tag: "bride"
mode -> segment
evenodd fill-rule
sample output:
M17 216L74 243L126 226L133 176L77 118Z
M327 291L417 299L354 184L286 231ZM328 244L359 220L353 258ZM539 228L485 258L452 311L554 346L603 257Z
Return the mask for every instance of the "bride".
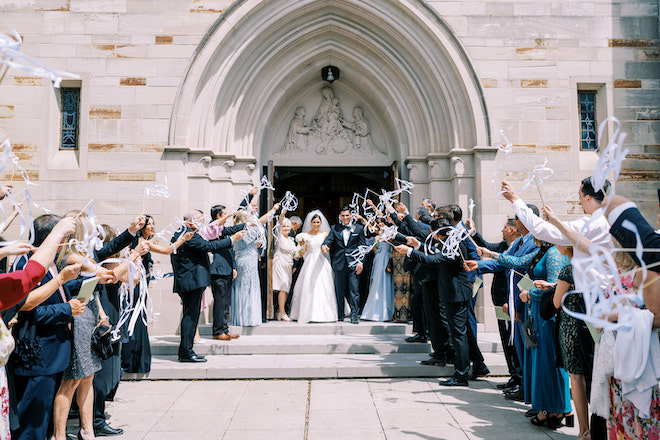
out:
M338 320L336 299L332 269L329 260L321 251L321 246L330 229L328 221L319 210L314 210L308 214L305 220L302 233L297 235L296 240L301 243L304 258L304 262L293 293L290 317L300 323L315 322L333 322Z

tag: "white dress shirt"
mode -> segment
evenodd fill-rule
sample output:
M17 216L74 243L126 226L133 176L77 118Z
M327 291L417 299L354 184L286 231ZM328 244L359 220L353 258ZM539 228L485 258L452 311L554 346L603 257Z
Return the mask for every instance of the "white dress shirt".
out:
M519 199L512 204L518 218L522 223L532 234L535 238L544 241L554 244L569 246L574 246L555 226L535 215L532 210L528 207L523 200ZM601 208L599 208L590 216L586 216L566 223L569 228L580 233L594 244L600 245L607 248L612 248L611 237L609 231L610 227ZM585 257L588 255L574 247L574 257ZM583 228L590 220L589 226L585 229Z

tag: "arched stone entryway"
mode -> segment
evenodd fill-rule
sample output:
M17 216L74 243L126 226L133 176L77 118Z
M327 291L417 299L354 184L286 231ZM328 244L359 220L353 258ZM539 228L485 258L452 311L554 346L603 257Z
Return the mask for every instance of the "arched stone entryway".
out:
M464 50L445 22L424 1L344 0L282 0L270 1L238 0L214 24L198 47L182 82L171 120L169 142L164 154L165 161L173 159L166 167L166 175L186 187L182 200L207 202L207 195L217 188L233 194L239 186L258 180L261 167L271 160L277 165L291 165L292 158L276 155L285 143L290 123L298 107L305 106L308 123L318 107L324 82L319 74L324 66L333 65L341 68L341 78L331 86L348 120L355 106L361 107L371 126L374 142L384 154L360 159L349 155L324 157L312 154L297 154L293 165L343 166L348 165L388 165L394 161L401 163L402 176L417 183L420 195L429 193L442 201L466 199L474 193L474 174L473 147L490 143L487 115L479 81Z

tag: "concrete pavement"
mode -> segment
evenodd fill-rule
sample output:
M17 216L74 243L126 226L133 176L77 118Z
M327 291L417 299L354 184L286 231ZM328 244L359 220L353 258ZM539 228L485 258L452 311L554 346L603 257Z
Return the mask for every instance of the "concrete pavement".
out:
M185 439L207 440L310 440L351 439L370 440L437 439L575 439L578 428L564 428L554 431L534 426L523 416L528 406L505 400L495 386L506 379L494 378L470 382L470 388L444 388L437 385L437 379L419 378L375 379L258 380L162 381L122 381L114 402L109 402L107 407L110 425L124 429L125 434L117 440L145 439L150 440Z

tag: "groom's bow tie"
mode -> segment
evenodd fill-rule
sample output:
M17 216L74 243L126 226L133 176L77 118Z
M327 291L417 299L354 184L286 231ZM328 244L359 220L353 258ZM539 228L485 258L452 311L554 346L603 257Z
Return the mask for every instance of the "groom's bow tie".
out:
M348 225L341 224L341 227L345 229L350 229L351 225L350 224Z

